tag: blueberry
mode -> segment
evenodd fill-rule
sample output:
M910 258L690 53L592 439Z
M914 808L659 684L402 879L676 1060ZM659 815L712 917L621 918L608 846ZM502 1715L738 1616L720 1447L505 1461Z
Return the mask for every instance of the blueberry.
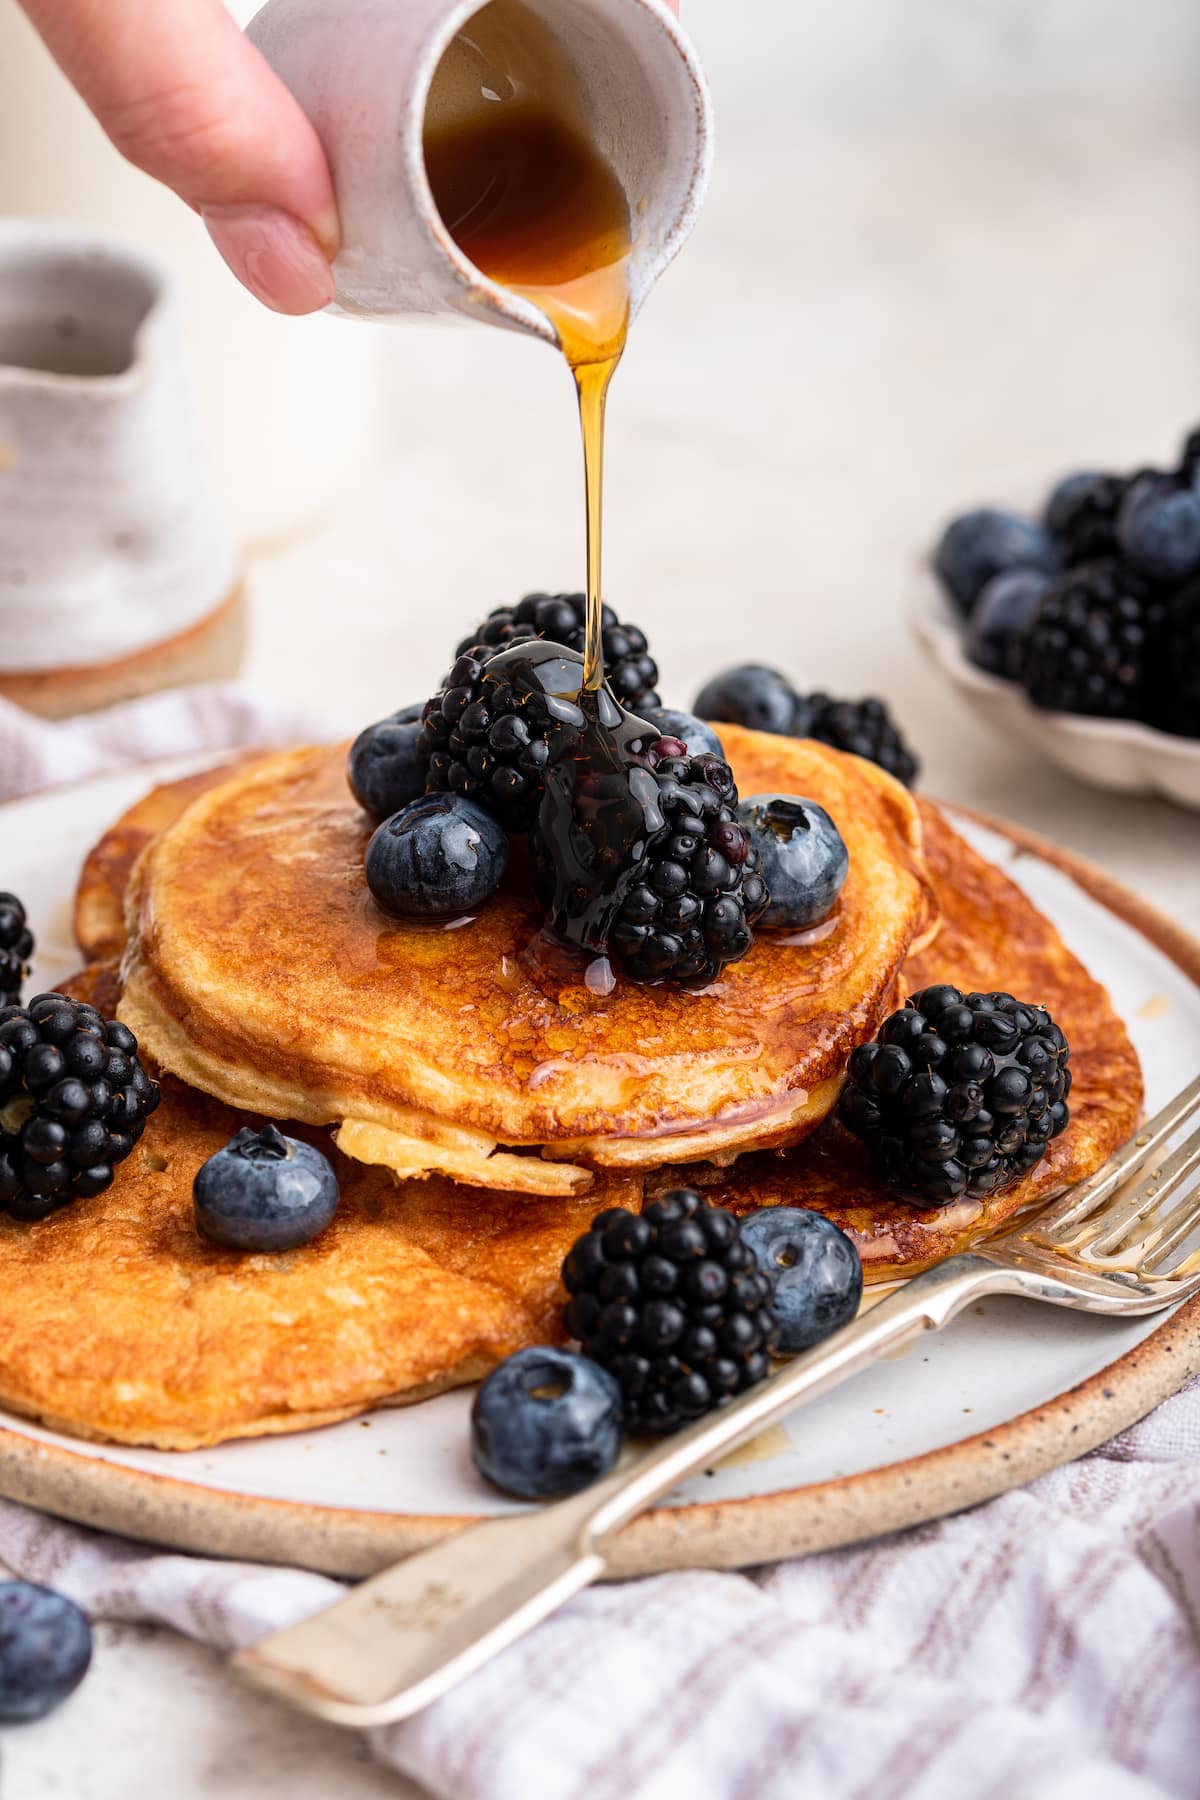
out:
M623 1430L623 1398L616 1379L591 1358L553 1347L535 1346L520 1350L491 1372L478 1389L471 1412L471 1454L476 1467L489 1481L506 1492L525 1499L555 1498L577 1492L612 1469L621 1449Z
M978 509L954 519L943 533L934 557L934 568L946 589L964 613L969 614L985 585L997 574L1018 567L1029 567L1053 574L1059 566L1059 552L1045 527L1019 515L995 509Z
M1167 582L1179 582L1200 570L1200 493L1190 486L1182 486L1175 477L1146 473L1131 483L1117 516L1117 544L1132 567L1145 576Z
M738 805L736 818L748 831L760 857L761 871L771 898L758 923L766 929L791 929L816 924L829 915L843 887L849 867L849 856L840 832L824 809L812 802L789 795L765 794L748 797Z
M503 827L475 801L453 794L431 794L414 801L377 828L366 853L366 878L372 893L382 907L401 916L441 918L460 916L478 907L495 892L507 863L507 838Z
M777 735L790 735L797 698L790 684L779 672L761 665L747 664L735 667L714 678L697 695L692 711L700 718L728 722Z
M700 718L689 712L666 708L660 708L642 714L647 723L654 725L663 736L677 738L684 743L689 755L712 754L726 760L725 751L716 732Z
M423 706L419 704L404 708L392 715L367 727L356 739L349 753L348 778L355 797L367 813L380 823L426 791L427 758L418 753Z
M1101 491L1113 479L1103 471L1086 470L1071 473L1062 478L1051 491L1043 511L1043 524L1052 536L1059 537L1068 532L1079 507Z
M778 1348L794 1354L818 1343L849 1322L856 1314L863 1287L861 1260L853 1241L824 1215L805 1209L782 1206L758 1210L741 1221L741 1237L774 1285L773 1306L780 1330Z
M1051 578L1042 571L1028 568L1017 568L995 575L984 587L968 619L964 641L967 657L977 666L991 673L1011 679L1020 679L1024 639Z
M289 1250L310 1241L330 1223L338 1207L339 1187L332 1167L326 1156L305 1142L284 1136L273 1124L258 1131L245 1127L202 1165L195 1178L193 1191L196 1228L212 1242L249 1253Z
M74 1602L48 1588L21 1580L0 1582L0 1723L19 1723L39 1719L59 1706L82 1681L92 1657L92 1632L86 1616Z

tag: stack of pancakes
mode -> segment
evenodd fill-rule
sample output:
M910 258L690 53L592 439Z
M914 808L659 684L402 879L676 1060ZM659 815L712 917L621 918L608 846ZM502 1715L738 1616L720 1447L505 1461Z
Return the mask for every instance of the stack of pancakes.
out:
M87 859L77 898L76 931L89 967L66 990L124 1018L163 1079L163 1104L111 1190L32 1227L0 1219L0 1403L77 1435L176 1449L307 1427L472 1380L522 1344L562 1338L560 1261L595 1213L687 1182L738 1213L781 1202L821 1209L855 1238L869 1283L905 1276L993 1231L1017 1209L1093 1171L1134 1128L1142 1097L1137 1057L1106 996L1021 892L958 837L936 806L916 800L875 766L823 746L721 727L740 792L803 794L827 808L848 842L851 869L834 918L809 933L759 936L750 955L700 994L621 983L605 996L541 942L528 872L515 857L501 892L474 919L443 929L390 919L367 892L362 861L372 827L346 787L344 745L256 758L155 790L110 830ZM856 1144L830 1119L848 1055L911 990L945 980L967 989L1003 989L1049 1007L1072 1043L1072 1123L1029 1177L988 1200L920 1211L883 1190ZM311 1244L282 1255L238 1255L197 1237L190 1198L196 1169L242 1125L269 1116L333 1156L342 1194L336 1221Z

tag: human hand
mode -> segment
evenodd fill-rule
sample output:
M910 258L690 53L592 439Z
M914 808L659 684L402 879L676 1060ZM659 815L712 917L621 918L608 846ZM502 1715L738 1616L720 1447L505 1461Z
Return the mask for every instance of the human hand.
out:
M281 314L304 314L322 309L334 296L331 260L338 250L340 229L330 171L317 133L295 99L217 0L145 0L135 7L116 0L19 0L59 65L91 109L118 150L139 168L167 185L200 214L228 267L259 300ZM677 14L679 0L665 0Z
M331 260L339 246L339 224L332 182L320 139L301 107L217 0L44 0L20 0L53 55L119 150L143 171L165 183L202 216L218 249L239 280L266 305L283 314L319 311L333 298Z

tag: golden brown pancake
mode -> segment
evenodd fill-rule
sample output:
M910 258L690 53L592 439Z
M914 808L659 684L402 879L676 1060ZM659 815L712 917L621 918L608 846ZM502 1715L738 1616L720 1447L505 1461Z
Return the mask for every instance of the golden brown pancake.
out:
M699 994L621 982L607 999L591 994L573 963L565 975L531 954L540 926L527 869L517 857L502 892L457 929L433 929L382 914L367 891L362 861L371 826L346 789L344 746L294 751L262 760L194 800L139 858L131 885L122 1016L161 1066L228 1103L280 1118L340 1124L339 1145L350 1154L414 1175L432 1169L499 1188L546 1193L582 1192L596 1167L649 1168L748 1147L794 1142L813 1130L834 1104L847 1054L888 1011L903 958L936 927L936 910L921 850L921 821L911 795L876 766L822 746L723 727L723 738L742 794L776 790L814 797L838 820L850 854L850 873L829 927L791 937L761 935L750 954Z
M923 1267L994 1230L1019 1208L1072 1182L1098 1166L1135 1127L1142 1104L1142 1082L1136 1054L1102 987L1087 974L1053 928L1015 884L968 846L935 805L921 800L926 859L942 905L942 929L933 945L908 959L899 984L905 993L946 979L967 990L1002 988L1047 1004L1063 1026L1073 1046L1072 1122L1040 1167L1016 1187L991 1198L977 1211L974 1201L943 1209L918 1210L894 1199L875 1182L862 1147L831 1126L807 1147L782 1157L771 1154L742 1157L733 1178L710 1167L673 1168L651 1178L655 1187L693 1177L710 1190L715 1182L728 1203L742 1210L780 1202L811 1204L833 1216L856 1238L869 1280L882 1280ZM110 852L88 858L80 890L81 915L100 869L104 870L106 908L120 910L137 848L125 817L102 842ZM156 813L164 823L184 809L198 789L190 781L157 790ZM212 786L222 778L219 770L199 779Z
M283 1254L245 1255L206 1243L193 1226L192 1185L196 1170L249 1119L167 1078L160 1106L110 1190L31 1227L0 1215L0 1405L75 1435L179 1450L232 1438L300 1430L347 1417L384 1401L418 1397L476 1378L520 1345L561 1336L559 1272L562 1257L601 1204L641 1205L639 1177L605 1176L586 1201L547 1201L469 1189L436 1179L407 1183L339 1156L322 1134L300 1131L332 1155L342 1192L334 1222L310 1244ZM118 988L112 971L92 970L63 987L109 1011Z
M911 1275L991 1234L1020 1210L1094 1173L1136 1128L1142 1111L1143 1087L1138 1057L1105 989L1090 976L1053 927L1014 883L965 843L934 804L922 800L926 853L942 906L942 927L934 944L909 960L901 976L905 994L947 981L966 991L1005 991L1048 1008L1069 1038L1073 1076L1069 1124L1028 1177L983 1201L963 1201L944 1208L920 1209L892 1197L874 1175L864 1147L833 1121L795 1152L745 1156L730 1171L676 1170L650 1178L652 1189L686 1179L703 1188L707 1199L741 1213L776 1203L809 1207L827 1214L856 1241L868 1283Z
M0 1404L80 1435L184 1449L230 1437L299 1430L396 1398L418 1398L483 1373L497 1358L524 1344L561 1339L559 1269L564 1252L604 1204L639 1205L640 1181L610 1178L583 1199L545 1200L508 1196L436 1179L411 1183L336 1157L343 1198L337 1220L315 1243L281 1256L242 1256L204 1244L192 1225L191 1184L196 1169L246 1118L169 1079L162 1104L109 1193L32 1227L0 1219ZM868 1283L910 1274L994 1231L1017 1210L1092 1172L1136 1126L1143 1092L1136 1055L1108 999L1021 891L964 843L933 805L922 801L930 866L943 900L945 922L937 944L908 962L901 977L908 992L942 980L987 991L1000 987L1049 1006L1072 1043L1071 1124L1028 1178L984 1203L925 1210L907 1206L878 1184L860 1145L832 1124L795 1150L744 1156L731 1173L707 1165L658 1171L649 1180L651 1191L686 1181L740 1213L771 1203L810 1206L825 1212L856 1239ZM93 970L66 989L112 1013L120 988L113 970ZM114 858L105 865L116 893L123 875Z

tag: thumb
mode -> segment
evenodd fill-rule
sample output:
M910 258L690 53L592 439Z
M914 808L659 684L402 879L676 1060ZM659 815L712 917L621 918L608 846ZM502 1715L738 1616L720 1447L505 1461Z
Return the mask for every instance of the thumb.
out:
M239 279L263 302L281 313L298 314L321 309L334 295L330 261L340 243L337 210L329 169L317 133L294 98L217 0L146 0L135 6L109 0L22 0L25 11L118 150L143 171L163 182L202 215L220 252Z

